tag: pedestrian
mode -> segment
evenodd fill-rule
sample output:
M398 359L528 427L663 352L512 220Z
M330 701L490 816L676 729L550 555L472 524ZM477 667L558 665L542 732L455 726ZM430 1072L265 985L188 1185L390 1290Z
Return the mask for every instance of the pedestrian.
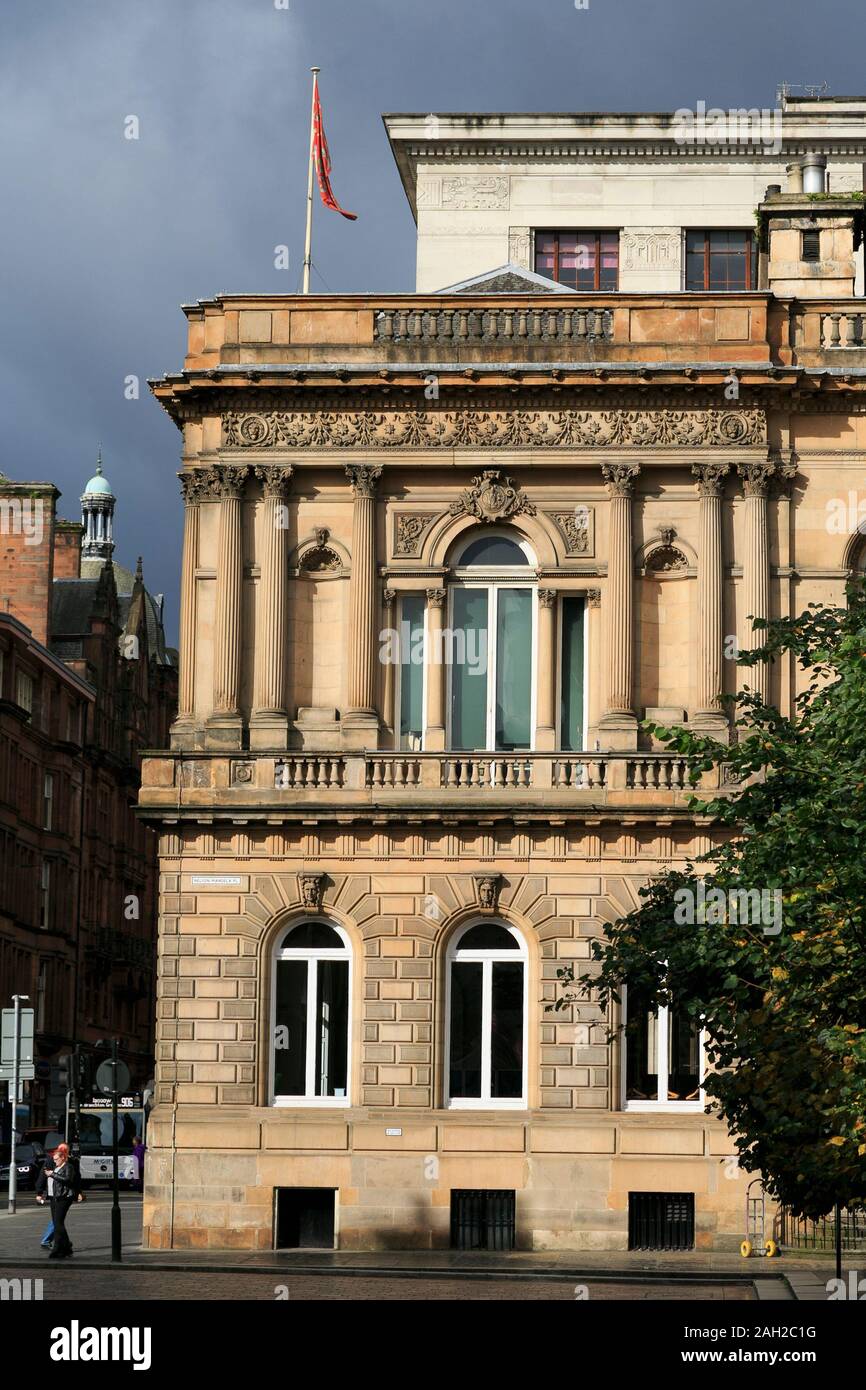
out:
M145 1146L141 1137L137 1136L132 1149L132 1155L135 1160L136 1166L135 1180L134 1184L135 1190L143 1191L143 1179L145 1152Z
M63 1259L72 1255L73 1249L65 1224L68 1211L74 1202L85 1200L81 1188L78 1161L71 1157L67 1143L61 1143L44 1165L37 1181L37 1200L41 1203L45 1201L45 1192L49 1193L52 1214L53 1232L52 1248L49 1259Z

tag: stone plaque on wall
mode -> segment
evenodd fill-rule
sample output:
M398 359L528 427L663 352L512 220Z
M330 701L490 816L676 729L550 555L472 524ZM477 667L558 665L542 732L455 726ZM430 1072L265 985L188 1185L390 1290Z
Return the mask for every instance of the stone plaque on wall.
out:
M453 176L442 178L442 207L457 210L501 210L509 207L509 180L507 176Z

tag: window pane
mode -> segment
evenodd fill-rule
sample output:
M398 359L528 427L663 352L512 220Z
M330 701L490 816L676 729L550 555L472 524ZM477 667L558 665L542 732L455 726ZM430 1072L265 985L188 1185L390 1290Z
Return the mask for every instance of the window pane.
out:
M470 949L475 950L485 949L498 950L519 950L518 943L512 934L505 928L494 923L483 923L468 929L460 939L458 945L458 950Z
M561 722L561 746L563 750L578 751L583 750L584 649L583 641L584 599L565 598L562 605Z
M658 1018L656 1013L650 1011L640 991L630 987L627 996L627 1057L626 1096L628 1100L659 1100L657 1067L658 1047Z
M344 942L335 929L325 923L313 922L305 922L290 930L282 942L281 949L345 949Z
M530 731L532 656L532 593L525 589L499 589L498 594L497 617L496 695L496 749L529 749L531 738Z
M490 566L509 566L513 565L528 566L530 561L517 542L506 537L478 537L471 541L459 557L457 562L459 566L483 565Z
M501 1098L521 1098L523 1086L523 964L519 962L494 962L492 968L491 1096Z
M451 968L451 995L449 1093L452 1098L481 1098L481 1034L482 1012L482 977L483 967L481 962L462 963L454 962Z
M275 1094L297 1096L305 1094L307 977L308 965L306 961L277 961L275 1032L274 1036L275 1056Z
M422 594L404 596L401 602L400 652L401 656L400 713L400 749L421 749L423 726L423 663L424 599Z
M326 961L317 962L317 1017L316 1094L322 1096L346 1097L347 1092L347 1056L348 1046L349 968L348 961Z
M699 1068L699 1027L684 1011L672 1009L669 1014L668 1100L698 1100L700 1083Z
M488 594L486 589L457 588L454 592L453 613L453 627L457 639L453 647L451 716L452 720L452 746L458 750L485 749L487 744L487 712Z

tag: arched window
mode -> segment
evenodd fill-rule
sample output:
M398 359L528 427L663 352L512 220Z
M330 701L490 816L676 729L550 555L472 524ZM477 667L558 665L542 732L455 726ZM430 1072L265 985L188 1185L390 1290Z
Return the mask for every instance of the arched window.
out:
M469 535L453 558L455 581L451 586L449 631L453 648L447 655L450 672L450 745L454 750L527 751L532 748L535 719L535 680L536 578L529 570L537 563L528 545L514 533L487 530Z
M274 1104L348 1103L351 954L349 941L344 931L322 920L307 920L290 929L277 945L274 966L272 1053L272 1093Z
M699 1023L675 1005L652 1008L644 992L632 986L623 989L624 1029L624 1108L639 1110L658 1108L703 1109L703 1037Z
M526 1105L527 958L524 940L515 929L487 921L465 928L453 939L447 955L447 1032L446 1043L447 1103L454 1108L518 1108Z

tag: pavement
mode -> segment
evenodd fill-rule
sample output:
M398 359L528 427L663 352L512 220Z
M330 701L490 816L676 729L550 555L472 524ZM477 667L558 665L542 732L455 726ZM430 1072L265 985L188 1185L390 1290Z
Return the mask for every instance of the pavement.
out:
M833 1255L791 1252L770 1260L719 1252L462 1252L449 1250L368 1252L294 1250L257 1252L197 1250L149 1251L141 1248L141 1197L134 1194L122 1194L123 1266L111 1263L110 1227L111 1193L95 1188L69 1215L68 1225L76 1255L67 1267L48 1262L39 1242L49 1215L30 1193L19 1194L19 1210L13 1215L0 1209L0 1267L53 1275L74 1267L80 1291L98 1272L139 1276L137 1297L202 1297L201 1275L208 1275L207 1297L239 1298L239 1273L249 1278L248 1298L273 1297L275 1275L287 1289L296 1281L306 1280L304 1297L389 1298L386 1286L397 1281L404 1291L414 1281L419 1288L400 1297L579 1297L573 1287L590 1284L593 1297L828 1301L828 1282L835 1274ZM866 1253L845 1260L846 1288L851 1270L866 1278ZM168 1291L176 1281L163 1276L180 1276L176 1292ZM231 1276L224 1294L219 1276ZM485 1291L468 1292L471 1285L487 1285ZM465 1291L463 1296L450 1291L452 1285ZM512 1291L506 1295L500 1291L507 1284Z

